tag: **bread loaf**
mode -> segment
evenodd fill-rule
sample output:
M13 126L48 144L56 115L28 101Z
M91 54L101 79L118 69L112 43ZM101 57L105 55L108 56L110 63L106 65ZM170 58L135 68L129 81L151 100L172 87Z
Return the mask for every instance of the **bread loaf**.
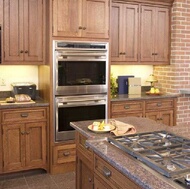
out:
M18 94L14 96L16 97L15 98L16 102L27 102L31 101L31 97L29 95L23 94Z

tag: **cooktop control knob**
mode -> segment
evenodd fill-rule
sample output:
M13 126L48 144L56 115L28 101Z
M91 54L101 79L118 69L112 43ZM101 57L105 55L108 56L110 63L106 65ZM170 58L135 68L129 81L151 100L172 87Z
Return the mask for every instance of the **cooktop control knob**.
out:
M188 182L190 182L190 174L187 174L185 180Z

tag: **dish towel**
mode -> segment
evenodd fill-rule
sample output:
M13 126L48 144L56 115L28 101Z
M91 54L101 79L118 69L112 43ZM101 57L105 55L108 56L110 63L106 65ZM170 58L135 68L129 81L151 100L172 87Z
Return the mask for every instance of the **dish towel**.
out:
M131 134L135 134L136 132L136 128L132 125L122 122L114 120L111 120L110 123L111 124L115 126L115 129L110 132L117 136L127 135Z

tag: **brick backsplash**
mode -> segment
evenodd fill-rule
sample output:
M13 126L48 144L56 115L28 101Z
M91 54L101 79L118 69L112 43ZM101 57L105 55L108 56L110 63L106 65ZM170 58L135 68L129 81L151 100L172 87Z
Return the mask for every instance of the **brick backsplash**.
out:
M171 15L171 54L170 65L166 66L154 66L154 74L158 79L163 92L170 93L180 93L180 89L190 89L190 0L174 0ZM183 95L178 98L177 109L177 125L181 125L190 124L190 95Z

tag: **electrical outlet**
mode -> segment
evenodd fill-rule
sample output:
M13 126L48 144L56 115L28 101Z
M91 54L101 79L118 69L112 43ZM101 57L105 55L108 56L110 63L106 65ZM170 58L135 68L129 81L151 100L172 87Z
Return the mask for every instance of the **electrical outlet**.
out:
M0 86L6 86L6 82L5 79L1 78L0 79Z

